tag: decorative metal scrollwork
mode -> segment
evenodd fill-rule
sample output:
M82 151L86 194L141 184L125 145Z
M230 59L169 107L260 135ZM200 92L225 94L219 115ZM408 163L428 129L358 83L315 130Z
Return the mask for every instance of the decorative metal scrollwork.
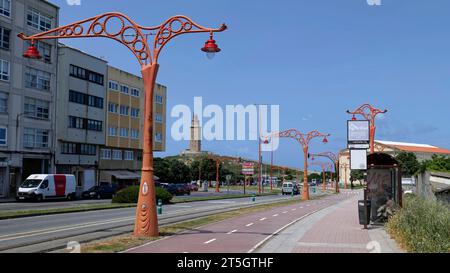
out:
M158 57L161 50L166 44L170 40L176 36L187 33L211 32L221 32L228 28L224 25L217 29L205 28L195 23L188 17L179 15L171 17L162 24L155 27L144 27L139 25L127 16L121 13L106 13L97 16L57 28L31 36L27 36L22 33L18 35L21 39L34 41L48 39L79 38L98 37L109 38L121 43L131 50L142 66L144 65L157 63ZM155 34L155 38L152 50L148 42L148 35Z

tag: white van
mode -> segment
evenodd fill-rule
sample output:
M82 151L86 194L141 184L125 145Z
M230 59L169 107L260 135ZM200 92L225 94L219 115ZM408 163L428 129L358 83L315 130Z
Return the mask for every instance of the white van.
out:
M282 185L282 195L288 194L292 194L292 191L294 195L300 194L299 193L299 188L297 184L298 183L292 182L284 182Z
M48 199L60 199L65 198L71 200L75 199L76 195L76 180L74 175L56 174L33 174L28 177L20 186L16 198L18 201L31 199L32 200L40 201Z

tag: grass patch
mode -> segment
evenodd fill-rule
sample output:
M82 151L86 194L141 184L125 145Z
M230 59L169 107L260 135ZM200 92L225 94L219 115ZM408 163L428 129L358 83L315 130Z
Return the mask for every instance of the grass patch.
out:
M160 227L160 237L152 238L143 238L135 237L130 233L123 235L96 241L85 244L82 245L81 251L84 253L109 253L120 252L158 239L185 231L201 227L206 225L246 214L258 212L278 207L302 202L299 198L293 198L295 199L271 204L263 204L248 208L241 208L219 214L202 217L197 219L191 220L169 225L164 227ZM312 199L318 199L324 196L319 196Z
M391 235L400 245L404 249L408 252L417 253L450 253L450 206L444 204L439 202L429 200L411 195L406 195L404 199L404 207L390 219L386 226L387 230Z
M184 198L174 197L171 201L171 203L183 203L200 201L217 200L229 199L242 198L250 198L254 195L250 194L229 194L231 195L213 196L196 197L188 198ZM273 193L266 193L261 195L257 194L256 196L261 196L276 195Z
M43 209L39 210L26 210L8 211L0 212L0 220L25 217L45 215L55 214L70 213L89 211L98 210L115 209L122 208L135 207L137 204L95 204L91 205L81 205L76 207L64 208Z

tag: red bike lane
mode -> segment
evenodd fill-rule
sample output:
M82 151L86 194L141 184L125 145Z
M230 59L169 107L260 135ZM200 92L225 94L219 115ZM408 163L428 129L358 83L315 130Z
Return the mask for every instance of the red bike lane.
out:
M146 244L126 251L128 253L243 253L252 252L258 246L277 233L291 224L313 213L352 197L354 192L346 191L337 195L331 195L309 201L299 202L285 206L268 209L267 210L231 218L190 230L152 242Z

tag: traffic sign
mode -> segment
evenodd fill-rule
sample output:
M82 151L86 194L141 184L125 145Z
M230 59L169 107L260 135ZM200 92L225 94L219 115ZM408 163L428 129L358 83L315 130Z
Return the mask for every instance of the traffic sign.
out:
M242 164L242 174L247 175L253 175L254 173L254 163L252 162L246 162Z

